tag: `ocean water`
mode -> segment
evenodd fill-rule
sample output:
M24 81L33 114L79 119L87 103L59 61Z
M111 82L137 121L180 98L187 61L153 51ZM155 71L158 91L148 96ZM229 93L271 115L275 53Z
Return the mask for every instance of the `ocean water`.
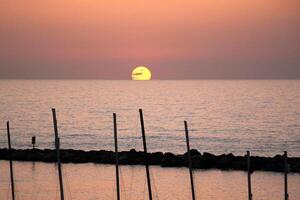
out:
M63 164L64 191L66 200L107 200L116 199L115 178L115 167L112 165L104 165L88 163L86 164ZM17 199L28 200L56 200L60 199L56 164L49 164L37 162L14 162L15 188ZM194 170L195 189L197 199L210 200L222 199L223 200L237 200L248 199L247 182L247 173L240 171L200 170ZM187 168L163 168L155 166L150 168L152 183L153 199L158 200L187 200L191 199L191 193L189 175ZM147 188L145 174L145 168L141 166L121 166L120 171L120 177L121 199L128 200L139 200L148 199ZM261 172L254 172L252 175L252 187L253 199L258 200L269 200L284 199L283 186L283 173ZM11 199L9 172L9 163L6 161L0 161L0 199ZM288 181L290 200L300 200L300 174L289 174Z
M300 80L200 80L186 81L182 80L170 81L141 81L67 80L0 80L0 148L7 148L6 127L6 121L10 120L12 143L13 148L31 148L31 136L37 136L37 148L54 148L54 138L51 108L56 108L62 148L68 148L88 150L113 150L113 127L112 112L117 113L119 141L120 150L128 150L132 148L142 149L142 144L138 109L143 108L147 141L149 151L156 151L182 153L186 151L183 121L187 119L190 131L191 148L218 154L231 152L242 156L248 149L255 155L261 155L272 156L287 150L290 156L300 156Z

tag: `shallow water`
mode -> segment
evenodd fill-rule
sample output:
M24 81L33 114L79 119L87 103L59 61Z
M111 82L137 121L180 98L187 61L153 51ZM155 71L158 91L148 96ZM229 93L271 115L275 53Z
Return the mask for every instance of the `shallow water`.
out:
M191 147L218 154L231 152L242 155L247 150L251 150L254 155L274 155L288 149L290 156L300 156L300 81L275 81L271 80L261 81L157 81L140 82L132 81L63 80L59 81L33 80L0 80L0 127L2 133L0 139L0 148L6 147L5 124L6 120L10 120L11 124L12 144L13 148L30 148L31 136L36 135L38 148L53 148L53 135L51 107L56 107L62 148L69 148L89 150L94 149L113 150L112 117L112 112L116 112L118 116L119 140L120 150L127 150L133 148L141 149L142 145L139 121L138 109L143 107L148 146L149 151L157 151L181 153L185 151L185 140L183 128L183 121L188 119L191 141Z
M111 165L93 164L90 163L86 164L63 164L64 187L66 199L83 200L83 199L92 200L101 199L103 200L116 199L115 184L115 167ZM50 200L59 199L59 190L57 173L55 164L49 164L37 162L14 162L15 182L16 187L17 199L28 200L33 200L37 199ZM247 199L247 173L240 171L200 170L194 172L196 190L197 199L210 200L220 199L225 200L234 200ZM154 199L171 199L180 200L191 199L189 176L187 168L172 168L150 167L152 182L153 195ZM121 166L121 198L128 200L140 200L148 198L144 167L140 166ZM270 200L283 199L283 177L281 173L261 172L254 172L252 176L253 190L254 199L259 200ZM7 161L0 161L0 199L10 199L9 164ZM290 200L295 200L300 199L300 174L289 174L289 188Z

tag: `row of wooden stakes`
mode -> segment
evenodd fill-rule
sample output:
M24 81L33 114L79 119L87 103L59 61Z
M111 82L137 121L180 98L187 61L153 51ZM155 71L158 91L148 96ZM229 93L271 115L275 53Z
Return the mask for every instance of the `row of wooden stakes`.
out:
M62 171L61 165L60 152L60 140L58 132L56 113L55 108L52 108L53 123L55 140L55 147L56 151L58 172L60 191L60 199L64 200L64 191ZM141 125L141 129L145 159L145 165L149 200L152 200L152 194L150 174L148 160L147 155L147 148L145 132L144 124L143 113L142 109L139 109L140 121ZM113 113L114 136L115 150L115 160L116 182L116 196L117 200L120 200L120 192L119 169L118 144L117 127L117 117L115 113ZM186 142L188 157L189 171L191 188L192 200L196 200L194 185L192 163L192 159L189 142L189 134L187 121L184 121L185 134L186 138ZM9 153L10 174L11 186L12 200L15 200L14 177L13 174L13 167L11 151L10 128L9 121L7 121L7 133ZM251 173L252 175L251 166L250 153L251 152L247 151L247 173L248 195L248 200L252 200L253 196L251 186ZM287 153L285 150L284 155L284 200L288 200L289 195L288 194L288 172ZM35 142L34 143L35 138L33 138L33 147Z

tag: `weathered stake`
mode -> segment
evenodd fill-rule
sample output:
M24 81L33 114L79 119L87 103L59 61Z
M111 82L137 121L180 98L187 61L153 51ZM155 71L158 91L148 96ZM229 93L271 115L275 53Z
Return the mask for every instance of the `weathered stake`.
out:
M10 134L10 130L9 121L7 121L7 133L8 141L9 155L10 171L11 188L12 198L12 200L15 200L14 182L13 171L12 154L11 151L11 145Z
M34 135L32 138L32 147L34 150L36 142L36 137Z
M149 200L152 200L152 196L151 183L149 170L148 159L147 149L146 145L145 130L144 125L143 114L142 109L139 109L140 116L141 128L143 143L145 158L146 173L147 179L148 192L149 196Z
M184 121L185 131L186 138L187 150L188 155L189 171L190 176L191 188L192 196L192 200L195 200L196 199L195 195L194 184L193 176L192 165L192 161L189 142L189 137L188 128L187 121Z
M61 200L64 200L64 195L63 182L61 166L60 155L60 141L58 135L57 121L56 116L56 112L55 108L52 108L53 120L54 129L55 139L55 144L57 159L58 173L59 177L60 191Z
M117 132L117 124L116 115L117 114L113 113L113 117L114 129L114 138L115 148L115 152L116 166L115 164L116 168L116 182L117 196L117 200L120 200L120 193L119 176L119 166L118 149Z
M248 183L248 199L251 200L252 200L252 195L251 180L251 173L250 158L250 153L251 152L247 151L247 167Z
M288 191L288 174L289 168L287 160L288 160L287 152L285 150L284 152L284 199L287 200L288 200L289 196Z

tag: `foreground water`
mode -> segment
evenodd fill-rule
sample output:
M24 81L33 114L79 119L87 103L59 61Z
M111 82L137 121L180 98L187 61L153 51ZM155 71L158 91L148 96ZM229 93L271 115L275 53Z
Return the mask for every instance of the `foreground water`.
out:
M103 165L102 164L64 164L63 168L65 192L67 199L80 200L84 199L89 200L94 200L98 199L107 200L115 199L115 169L113 165ZM37 199L50 200L59 199L59 189L56 166L53 164L26 162L14 162L14 170L15 174L17 199L28 200L33 200ZM194 174L196 186L196 192L198 199L209 200L221 199L224 200L234 200L247 199L247 176L245 172L239 171L201 170L195 170ZM166 199L183 200L191 199L189 176L187 168L171 168L151 167L151 174L154 199ZM137 200L148 199L144 167L140 166L121 166L121 195L122 199L131 200ZM281 173L261 172L254 172L252 176L253 190L254 199L259 200L268 200L283 199L283 176ZM10 199L9 163L5 161L0 161L0 199ZM300 174L289 174L289 186L290 200L295 200L300 199Z
M246 150L251 150L254 155L274 155L288 149L290 156L300 156L300 81L206 81L150 81L146 82L124 81L76 81L68 80L64 81L28 80L0 80L0 126L1 130L0 143L0 148L6 147L5 126L6 119L11 121L12 144L13 148L30 148L31 136L36 135L38 148L53 148L53 135L51 107L56 107L62 148L70 148L87 150L96 149L113 150L112 112L118 113L119 144L121 150L128 150L132 148L141 149L142 145L139 122L138 109L143 107L149 151L170 151L176 153L181 153L185 151L185 145L183 127L183 121L188 120L190 129L191 147L218 154L232 152L236 154L244 154Z

